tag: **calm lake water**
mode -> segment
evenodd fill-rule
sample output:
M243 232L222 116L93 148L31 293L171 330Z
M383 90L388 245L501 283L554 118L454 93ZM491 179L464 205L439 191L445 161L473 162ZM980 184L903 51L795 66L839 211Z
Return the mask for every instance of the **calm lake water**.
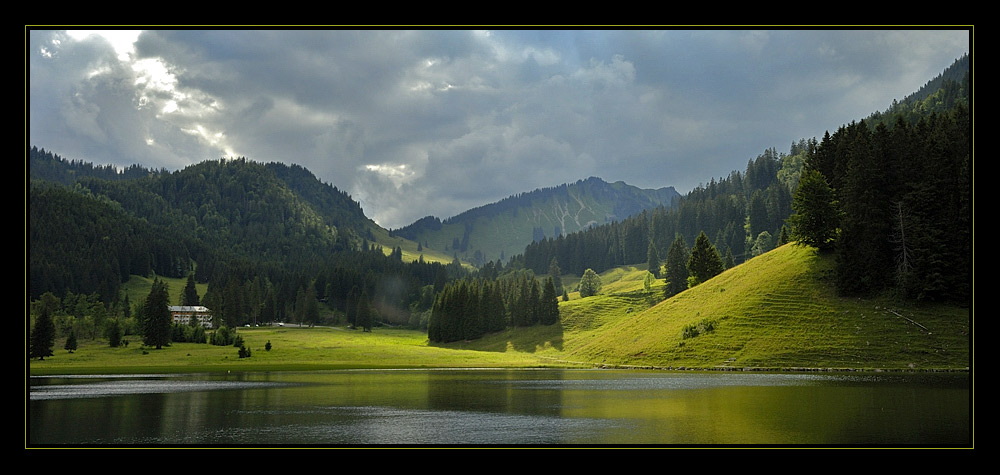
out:
M29 446L94 445L240 445L495 444L646 445L729 444L931 446L971 446L969 375L965 373L885 373L789 374L654 372L595 370L355 370L351 371L68 377L30 378Z

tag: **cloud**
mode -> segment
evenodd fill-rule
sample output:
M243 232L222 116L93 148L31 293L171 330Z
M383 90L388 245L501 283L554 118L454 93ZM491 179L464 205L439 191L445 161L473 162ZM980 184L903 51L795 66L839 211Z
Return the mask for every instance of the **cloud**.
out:
M803 137L812 137L883 108L921 86L969 48L968 32L875 30L675 31L302 31L179 30L145 31L122 40L99 32L85 36L58 31L29 31L29 136L32 143L73 159L173 168L230 155L304 165L330 184L351 193L382 226L400 227L428 214L444 217L520 192L573 181L593 175L646 187L676 186L681 192L738 168L770 146L780 149Z

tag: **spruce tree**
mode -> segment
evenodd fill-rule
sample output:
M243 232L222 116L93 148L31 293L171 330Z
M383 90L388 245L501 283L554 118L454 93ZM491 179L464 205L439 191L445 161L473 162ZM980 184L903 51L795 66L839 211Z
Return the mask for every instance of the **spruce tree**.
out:
M75 331L71 330L68 336L64 345L64 349L68 351L69 353L73 353L78 347L77 337L76 336Z
M652 241L648 244L647 254L648 272L652 274L655 278L659 278L661 263L657 251Z
M360 298L361 291L357 285L354 285L348 293L346 300L345 310L347 322L350 327L357 327L357 318L358 302Z
M159 349L170 343L171 317L169 309L169 297L166 283L155 278L150 292L145 300L143 308L143 331L145 344Z
M687 288L687 279L689 275L687 264L690 257L688 249L682 236L677 234L668 252L666 266L666 276L665 274L666 285L664 291L665 297L669 298L681 292Z
M724 267L727 269L731 268L735 266L735 260L732 251L731 247L727 247L725 256L724 257Z
M120 346L122 338L122 329L119 321L116 317L107 321L105 331L105 335L109 341L109 346L114 347Z
M358 300L358 307L356 315L356 327L361 327L366 332L371 332L374 320L374 310L366 291L362 291L361 295Z
M532 278L529 285L528 302L528 310L529 312L528 325L534 325L540 321L542 312L541 301L541 291L536 279Z
M810 170L803 173L794 197L792 206L796 213L787 219L792 228L792 237L802 244L813 246L822 250L833 249L838 231L840 215L835 194L822 174L816 170Z
M50 314L50 310L43 305L36 320L34 328L31 332L30 357L42 360L47 356L53 356L53 348L55 336L55 326Z
M696 239L687 267L690 275L692 286L697 285L721 273L724 269L722 259L714 245L710 241L705 233L702 231Z
M189 273L185 287L182 294L181 305L184 306L195 306L200 305L200 300L196 288L194 278L194 273Z
M542 312L540 318L541 323L545 325L550 325L558 322L559 316L559 312L557 296L554 280L550 276L545 282L541 298Z
M787 227L786 225L782 225L777 245L779 247L789 242L790 238L788 234Z
M563 292L563 286L561 278L561 270L558 264L557 258L553 257L550 262L549 269L549 274L553 280L556 292L559 293Z

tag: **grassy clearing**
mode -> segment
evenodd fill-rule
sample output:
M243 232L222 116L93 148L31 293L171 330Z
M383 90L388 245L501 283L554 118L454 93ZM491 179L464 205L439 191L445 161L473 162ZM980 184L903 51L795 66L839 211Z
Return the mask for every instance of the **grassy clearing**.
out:
M152 287L153 277L143 277L132 275L129 280L123 287L128 296L129 300L133 306L137 304L145 301ZM160 277L156 277L167 284L170 302L171 305L180 305L180 299L187 282L187 277L181 278ZM196 289L199 296L204 296L208 288L208 283L200 284L196 283Z
M204 344L176 343L160 350L142 348L140 339L134 336L128 348L109 348L105 340L83 341L78 350L71 354L61 349L63 341L57 341L55 355L42 361L33 360L30 364L31 374L68 374L170 372L311 370L322 369L365 368L478 367L537 367L554 366L550 360L523 351L476 351L460 349L460 345L445 347L429 346L425 332L381 328L369 333L338 328L268 327L238 329L252 352L251 358L238 359L237 348L229 346L215 346ZM264 349L267 340L272 342L271 352Z
M180 343L144 354L136 336L129 348L109 348L103 340L83 341L78 351L69 355L57 340L55 356L30 363L31 374L338 369L343 368L500 367L534 367L612 365L668 368L741 369L843 368L862 369L960 369L970 367L970 309L952 306L908 304L901 306L888 299L865 300L838 297L830 284L834 258L807 247L788 245L755 258L671 299L661 301L662 280L648 292L643 289L644 266L616 268L601 275L604 288L600 295L580 299L575 291L568 302L560 302L560 324L509 329L474 341L430 345L424 332L379 328L370 334L337 328L278 327L239 329L253 353L252 358L239 360L236 348ZM712 330L685 339L684 328L712 323ZM271 340L273 351L264 352L264 343ZM563 276L567 286L573 285L569 276Z
M395 247L399 247L402 251L402 258L404 262L410 262L419 260L420 256L423 256L425 262L438 262L444 264L449 264L454 260L453 256L439 250L426 247L418 251L418 243L398 236L393 237L389 235L388 231L378 226L372 226L371 228L375 238L375 242L382 247L385 254L389 255ZM466 264L470 269L472 268Z

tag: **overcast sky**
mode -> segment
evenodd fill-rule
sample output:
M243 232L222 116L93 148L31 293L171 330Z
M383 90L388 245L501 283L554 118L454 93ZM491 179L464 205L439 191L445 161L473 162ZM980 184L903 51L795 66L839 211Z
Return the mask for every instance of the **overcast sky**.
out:
M822 136L912 93L970 49L969 30L669 31L191 31L130 31L96 32L31 30L28 39L30 143L70 159L175 170L208 159L237 156L263 162L277 161L303 165L324 181L350 193L381 226L398 228L429 214L445 218L510 195L594 176L648 188L673 186L681 193L740 169L770 146L786 154L792 141Z

